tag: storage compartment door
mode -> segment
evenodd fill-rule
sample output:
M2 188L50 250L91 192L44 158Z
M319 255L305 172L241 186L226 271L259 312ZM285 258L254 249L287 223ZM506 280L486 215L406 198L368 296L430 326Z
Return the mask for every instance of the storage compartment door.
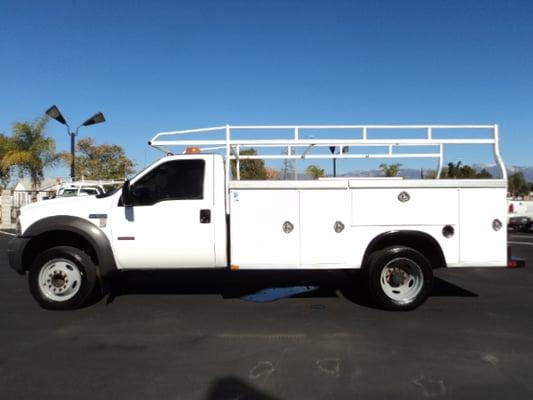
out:
M460 265L471 266L505 266L507 262L507 233L505 227L505 222L507 210L506 189L502 188L495 189L489 188L475 188L470 189L460 189ZM503 227L496 232L491 225L496 218L503 222Z
M327 264L338 265L346 264L348 260L350 221L350 194L348 190L302 190L300 194L301 238L301 264L305 266L314 265L318 266Z
M231 264L244 267L248 266L263 267L293 267L299 265L299 238L300 232L299 209L299 194L297 190L232 190L230 194L231 208L230 230L231 250Z

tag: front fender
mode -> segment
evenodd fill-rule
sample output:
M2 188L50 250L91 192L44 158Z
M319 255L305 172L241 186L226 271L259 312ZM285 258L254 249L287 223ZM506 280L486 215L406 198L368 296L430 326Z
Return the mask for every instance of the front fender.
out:
M101 276L105 278L117 270L113 254L112 248L108 239L104 232L92 223L84 219L78 217L63 215L59 215L41 219L29 226L24 232L22 237L30 239L40 235L55 231L65 231L77 234L87 240L94 250L96 255Z

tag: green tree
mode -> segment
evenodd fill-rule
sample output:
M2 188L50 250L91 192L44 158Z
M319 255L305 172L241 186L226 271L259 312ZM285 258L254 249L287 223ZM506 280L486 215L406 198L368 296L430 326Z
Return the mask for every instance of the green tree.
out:
M55 151L55 142L53 138L45 136L45 131L48 120L46 116L37 119L34 123L26 122L16 122L13 126L13 134L8 142L7 149L1 163L3 168L17 167L21 176L28 174L34 190L38 188L44 178L44 170L49 167L55 166L60 160L60 156Z
M437 177L437 170L430 169L425 171L424 170L423 179L436 179Z
M266 179L269 180L279 180L281 175L280 171L273 168L266 167Z
M481 179L492 179L493 177L493 175L488 171L484 168L480 171L480 172L476 174L476 178Z
M453 162L449 162L447 168L446 168L442 171L442 175L444 178L453 179L457 179L459 178L460 170L462 162L460 161L455 164Z
M477 173L475 169L468 165L463 165L463 166L459 168L458 177L458 178L463 179L473 179L477 178Z
M96 145L93 138L88 137L79 140L76 145L75 176L77 180L81 178L99 180L119 180L123 179L134 172L135 163L125 155L124 149L119 145L112 145L108 144ZM64 162L69 165L71 161L71 154L66 152L61 154Z
M264 161L259 159L241 159L239 165L240 163L240 178L244 180L267 180L267 171L265 167ZM257 155L257 151L252 148L246 149L240 151L240 156L247 155ZM236 178L237 175L236 170L236 161L231 159L231 172L233 177Z
M455 179L490 179L494 177L486 169L482 169L479 173L472 167L468 165L462 165L461 160L456 163L452 162L448 163L448 167L443 169L442 174L442 178Z
M524 177L523 172L519 171L519 172L514 173L508 177L508 190L512 197L522 196L528 194L529 190L529 186Z
M325 170L315 165L309 165L306 169L306 173L311 176L312 176L312 178L316 180L317 179L324 176L325 174Z
M478 172L473 168L468 165L462 165L460 160L457 164L450 162L447 168L442 169L441 177L451 179L492 179L493 175L488 171L485 168ZM437 171L433 170L429 170L424 173L424 179L435 179L437 175Z
M392 164L388 164L384 163L379 165L379 167L382 171L386 177L394 177L398 175L400 168L403 165L399 163Z
M3 166L3 163L0 163L0 182L2 189L6 189L11 181L12 166ZM11 138L2 133L0 133L0 160L3 160L10 148L11 142Z

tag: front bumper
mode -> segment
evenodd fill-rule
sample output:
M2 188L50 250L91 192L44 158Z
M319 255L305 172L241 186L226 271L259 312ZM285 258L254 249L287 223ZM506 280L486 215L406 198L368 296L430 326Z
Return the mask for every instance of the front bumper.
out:
M22 259L23 254L26 246L29 242L31 238L26 238L17 236L9 241L8 246L7 253L9 264L12 268L20 274L24 274L26 269L23 264Z

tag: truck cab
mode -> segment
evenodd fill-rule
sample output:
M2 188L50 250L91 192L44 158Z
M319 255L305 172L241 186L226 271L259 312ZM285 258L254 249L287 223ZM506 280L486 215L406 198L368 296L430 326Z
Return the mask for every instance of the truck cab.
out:
M227 266L226 223L224 185L224 166L222 157L215 155L181 155L165 157L137 176L128 185L129 195L129 204L125 204L121 193L114 194L114 201L110 210L110 229L109 233L118 269L175 268L183 267L198 268L221 267Z

